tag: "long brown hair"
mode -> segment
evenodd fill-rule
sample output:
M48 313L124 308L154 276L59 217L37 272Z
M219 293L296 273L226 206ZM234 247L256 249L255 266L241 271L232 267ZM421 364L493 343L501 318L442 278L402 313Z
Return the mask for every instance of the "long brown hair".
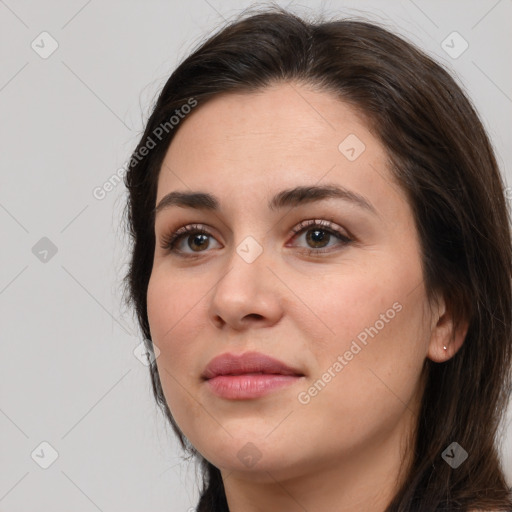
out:
M487 510L512 510L512 499L499 460L500 427L511 391L512 335L511 245L509 215L503 183L489 139L470 101L448 72L412 44L371 22L348 20L308 22L277 6L252 15L243 14L205 41L177 67L163 87L141 139L132 156L125 179L128 192L127 221L132 243L131 262L125 281L128 303L133 305L149 352L153 352L147 313L146 296L155 248L154 217L158 175L166 152L180 124L170 126L169 119L183 117L183 105L197 101L198 107L219 93L262 90L270 84L293 80L333 94L357 109L367 119L387 151L392 172L408 196L421 242L424 280L429 300L440 290L456 321L470 322L463 347L445 364L425 360L426 385L417 426L412 465L402 486L385 512L423 512L482 509ZM154 395L185 450L198 458L203 472L203 487L197 511L229 511L220 471L197 452L176 425L164 397L155 363L150 368ZM454 440L470 454L456 470L443 461L442 453ZM141 151L151 140L154 144L150 151Z

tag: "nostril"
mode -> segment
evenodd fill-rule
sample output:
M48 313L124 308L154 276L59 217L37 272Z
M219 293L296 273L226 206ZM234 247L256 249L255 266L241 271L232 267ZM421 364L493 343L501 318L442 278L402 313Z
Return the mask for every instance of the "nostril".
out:
M259 314L249 314L244 317L245 318L255 319L259 320L263 318L263 316Z

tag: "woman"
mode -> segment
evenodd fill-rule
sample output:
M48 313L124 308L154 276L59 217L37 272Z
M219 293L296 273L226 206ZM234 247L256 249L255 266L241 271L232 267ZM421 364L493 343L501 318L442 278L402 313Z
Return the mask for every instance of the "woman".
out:
M161 93L127 171L128 221L134 245L126 285L150 353L161 351L150 369L154 393L184 448L200 460L204 479L198 511L437 511L512 510L512 499L498 457L499 426L511 391L511 239L504 187L489 140L470 102L446 71L409 43L372 23L349 21L309 23L277 7L233 22L206 41L174 71Z

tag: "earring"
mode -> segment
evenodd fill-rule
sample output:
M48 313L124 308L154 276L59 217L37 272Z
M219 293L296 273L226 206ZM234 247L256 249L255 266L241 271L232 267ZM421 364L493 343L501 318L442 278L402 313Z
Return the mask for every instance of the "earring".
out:
M447 350L447 347L445 346L442 347L444 348L442 349Z

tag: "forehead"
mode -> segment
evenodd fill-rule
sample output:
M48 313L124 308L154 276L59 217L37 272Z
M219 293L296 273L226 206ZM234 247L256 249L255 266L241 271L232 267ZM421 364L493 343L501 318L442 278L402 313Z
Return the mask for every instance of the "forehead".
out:
M249 93L226 93L216 96L197 108L183 121L170 146L170 153L174 153L174 147L179 146L194 147L194 156L213 158L230 154L233 158L253 154L256 149L260 160L268 156L275 159L281 153L284 157L291 158L295 155L300 159L306 151L321 150L337 157L339 153L338 144L351 134L359 134L360 139L369 139L368 129L365 122L356 114L355 110L329 93L314 91L298 84L284 83ZM371 144L372 140L365 140Z
M316 91L297 84L283 83L256 92L222 94L197 107L182 123L169 147L160 172L156 203L169 191L204 188L222 198L250 200L257 197L266 208L268 197L279 190L299 185L321 184L323 180L350 188L371 197L372 202L385 203L386 195L399 193L388 169L388 159L384 147L371 132L369 126L353 108L329 93Z

